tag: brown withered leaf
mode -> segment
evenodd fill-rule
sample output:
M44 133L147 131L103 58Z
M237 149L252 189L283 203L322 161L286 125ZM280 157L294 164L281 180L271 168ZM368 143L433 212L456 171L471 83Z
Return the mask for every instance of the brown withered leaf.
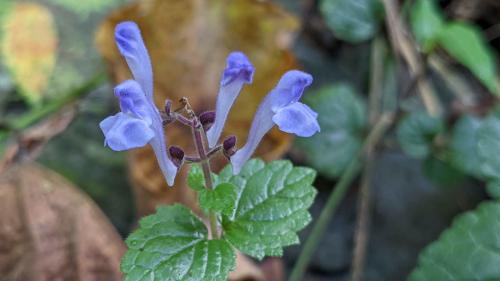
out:
M253 0L214 0L210 1L192 0L148 0L135 3L111 14L98 30L96 37L97 46L108 64L113 78L117 82L132 77L124 61L120 56L115 45L113 32L116 24L125 20L133 20L139 25L152 59L155 78L155 97L157 105L161 108L167 98L176 101L183 96L187 97L197 112L214 108L220 75L225 65L225 58L231 51L238 50L245 52L256 68L253 84L244 88L230 114L225 133L237 135L240 145L244 142L255 111L262 98L271 90L285 71L296 66L294 57L287 49L298 26L298 20L269 2ZM141 216L154 211L154 206L160 203L182 202L194 207L194 194L183 186L186 169L181 172L176 181L176 188L168 189L157 167L156 161L150 148L133 151L130 156L131 175L136 187L137 207ZM281 156L289 147L292 138L274 129L265 139L257 151L257 155L267 160L275 159ZM167 132L169 145L174 144L183 147L189 154L193 153L190 130L173 125L168 127ZM216 162L218 167L227 162L220 157Z
M1 41L1 51L5 64L10 72L24 97L31 103L39 103L45 90L55 65L58 39L54 20L50 10L42 5L35 3L15 3L9 13L2 22L3 37Z
M5 150L5 152L0 159L0 174L11 165L22 159L36 159L42 151L47 142L54 137L58 135L66 129L73 120L76 114L76 108L72 106L67 106L49 118L23 131L22 133L15 137L15 141L8 146Z
M126 249L120 237L97 206L85 195L59 175L36 164L14 165L0 175L0 259L0 279L7 281L38 281L71 280L94 281L100 280L117 281L123 278L119 270L120 259Z

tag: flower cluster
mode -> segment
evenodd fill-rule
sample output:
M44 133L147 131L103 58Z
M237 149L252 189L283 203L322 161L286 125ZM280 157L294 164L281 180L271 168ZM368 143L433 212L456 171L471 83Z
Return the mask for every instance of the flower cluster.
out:
M105 144L114 150L120 151L144 146L150 143L155 153L160 167L168 184L172 186L179 165L174 163L167 153L167 146L163 128L165 121L153 102L153 79L151 63L138 26L132 22L124 22L117 25L115 32L115 38L119 51L125 58L134 78L121 83L115 89L115 95L119 100L121 112L107 118L99 124L105 136ZM312 83L312 76L304 72L296 70L292 70L285 73L276 86L264 99L257 110L245 145L239 150L226 154L230 159L235 174L239 173L245 162L249 160L265 134L275 125L282 131L304 137L311 136L320 130L317 120L317 113L299 101L305 88ZM240 52L234 52L228 55L226 67L222 74L216 105L215 117L211 125L206 132L209 149L216 148L231 108L244 85L251 83L255 69L246 56ZM231 149L235 142L235 138L227 138L223 146L225 151ZM168 116L169 122L177 116Z

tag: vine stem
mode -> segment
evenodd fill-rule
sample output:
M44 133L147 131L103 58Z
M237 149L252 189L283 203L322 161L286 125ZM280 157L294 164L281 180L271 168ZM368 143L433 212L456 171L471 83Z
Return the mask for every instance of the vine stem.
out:
M198 119L199 118L193 118L192 130L195 146L199 155L200 162L204 176L205 184L207 189L214 189L211 176L211 169L208 155L205 146L206 140L206 136L205 132ZM211 210L209 214L210 227L211 233L213 238L219 239L220 237L217 226L217 218L216 214Z
M381 115L365 140L361 148L345 170L334 188L328 199L328 200L305 243L298 260L296 263L288 280L291 281L301 281L314 252L317 247L328 224L335 213L341 200L344 198L347 191L353 181L361 169L361 158L364 154L367 148L376 144L381 140L385 133L389 128L393 121L393 113L385 113Z

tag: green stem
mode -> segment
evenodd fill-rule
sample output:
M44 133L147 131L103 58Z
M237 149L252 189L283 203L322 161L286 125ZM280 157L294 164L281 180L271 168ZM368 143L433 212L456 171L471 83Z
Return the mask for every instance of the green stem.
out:
M361 158L368 147L373 146L378 143L392 123L393 118L392 114L387 113L382 115L368 135L362 147L350 163L335 186L328 199L328 200L305 243L298 260L296 263L288 280L291 281L298 281L303 280L303 276L311 259L313 254L317 247L328 224L335 213L341 200L344 198L346 193L352 182L358 174L361 168Z
M84 84L81 86L71 91L66 95L61 98L56 99L41 107L33 110L7 123L8 131L4 134L0 134L0 142L10 137L11 133L17 131L25 129L44 118L58 111L63 107L77 100L100 85L105 81L106 77L104 73L98 73Z
M211 177L211 170L208 156L205 147L205 142L204 138L205 132L196 117L194 123L192 127L195 145L198 152L202 169L204 176L205 184L207 189L214 189ZM210 229L213 238L219 239L220 237L217 226L217 215L212 211L210 211L209 216L210 225Z

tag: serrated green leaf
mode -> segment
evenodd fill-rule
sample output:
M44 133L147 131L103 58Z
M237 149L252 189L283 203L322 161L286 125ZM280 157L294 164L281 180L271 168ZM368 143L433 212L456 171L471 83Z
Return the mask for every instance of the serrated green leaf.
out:
M152 280L171 281L185 280L193 281L198 280L207 281L218 280L222 281L227 280L227 273L235 268L235 254L230 244L223 240L207 240L207 230L204 224L188 209L180 204L166 207L159 207L156 213L141 219L139 229L133 232L126 240L128 250L122 260L121 269L125 274L125 281L148 281Z
M320 10L328 27L332 29L336 37L352 43L359 43L365 41L374 37L378 30L382 18L383 10L381 3L377 0L320 0Z
M414 5L410 15L412 29L417 41L422 47L423 51L427 53L433 49L440 32L444 24L443 16L439 8L434 0L417 0Z
M205 184L203 172L201 167L197 164L193 164L190 169L188 174L187 183L188 181L188 186L197 191L205 190Z
M409 155L416 158L425 158L430 154L434 138L445 129L444 122L441 118L432 117L424 112L413 112L406 116L398 125L397 134L398 140L404 152Z
M296 143L303 152L308 163L322 174L329 177L334 178L340 175L349 164L361 147L363 139L363 134L366 124L366 109L363 100L357 96L352 88L347 85L341 84L323 88L316 92L311 93L305 98L305 102L314 110L318 113L318 121L321 127L321 132L309 138L301 138L297 139Z
M471 115L463 115L454 126L449 147L450 151L450 161L453 166L467 174L477 177L481 177L480 168L481 161L479 157L477 148L478 138L478 132L481 125L481 120L478 118Z
M438 38L439 43L448 53L465 66L493 93L497 93L497 77L498 77L495 60L496 61L493 51L478 28L470 24L459 22L455 22L447 24L442 28Z
M311 168L295 167L288 161L276 161L266 164L260 160L253 159L246 164L238 176L230 176L226 173L230 167L223 170L220 177L236 185L237 198L234 211L223 219L224 238L241 251L249 255L260 259L266 256L281 256L283 252L283 247L300 242L296 232L304 228L311 220L311 216L307 210L314 200L316 192L312 184L316 174Z
M480 161L480 165L479 167L482 175L488 179L500 181L500 115L492 114L482 122L478 132L478 152Z
M487 202L481 204L476 210L468 212L458 217L454 222L451 228L445 231L438 240L426 248L420 255L417 267L408 278L409 281L420 281L437 280L441 281L468 280L500 280L500 239L497 238L500 231L500 202Z
M199 191L199 199L200 207L207 212L211 211L228 215L234 211L234 206L236 199L236 186L231 183L226 182L217 185L214 190L204 189Z

